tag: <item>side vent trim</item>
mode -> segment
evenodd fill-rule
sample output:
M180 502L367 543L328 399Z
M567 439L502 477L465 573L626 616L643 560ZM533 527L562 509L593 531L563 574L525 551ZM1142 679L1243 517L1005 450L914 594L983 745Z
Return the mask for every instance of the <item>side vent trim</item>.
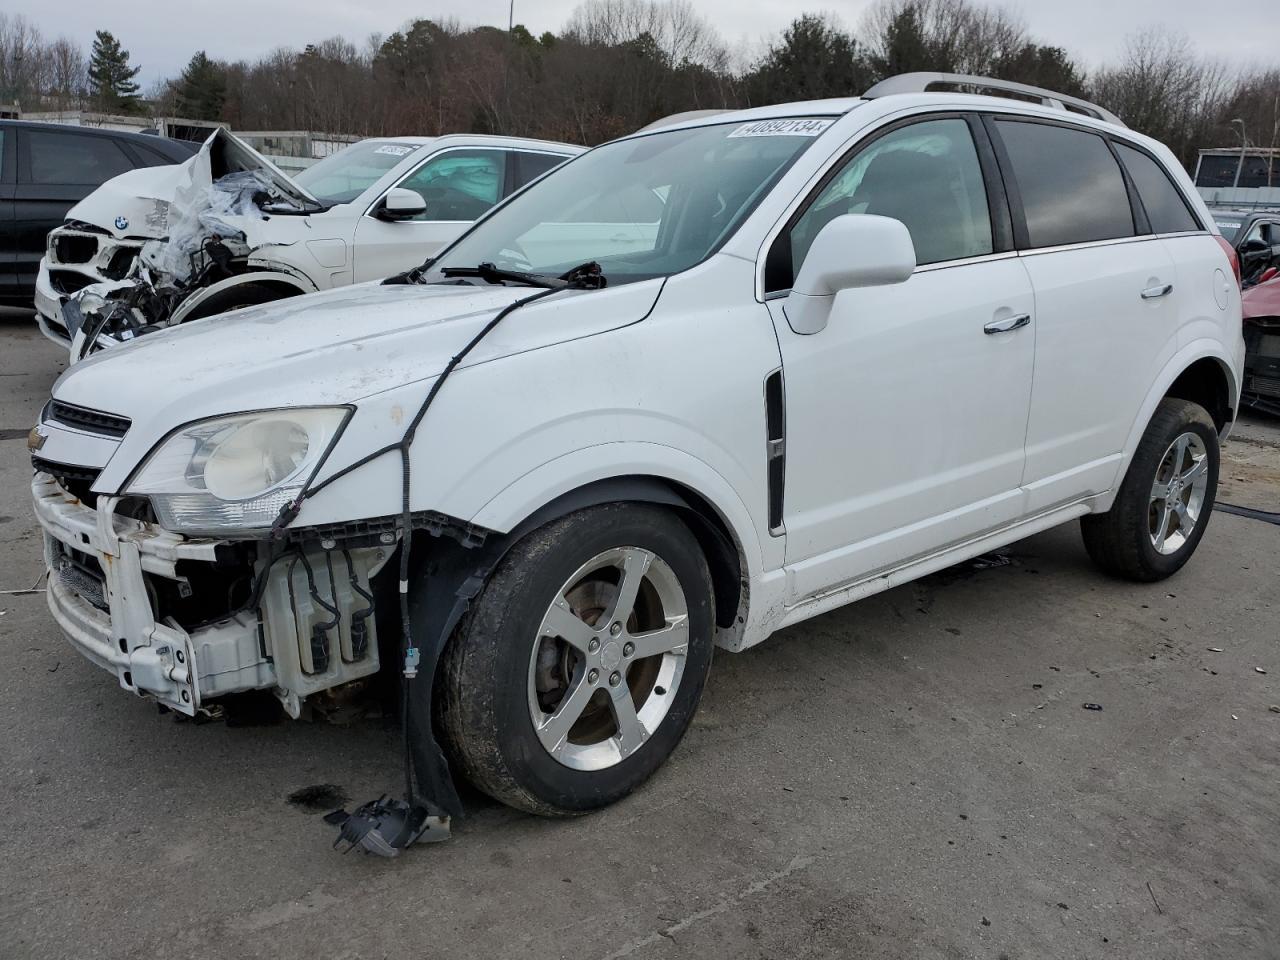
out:
M785 532L783 521L785 474L785 396L782 370L778 369L769 374L765 381L767 476L768 489L769 533L773 536L782 536Z

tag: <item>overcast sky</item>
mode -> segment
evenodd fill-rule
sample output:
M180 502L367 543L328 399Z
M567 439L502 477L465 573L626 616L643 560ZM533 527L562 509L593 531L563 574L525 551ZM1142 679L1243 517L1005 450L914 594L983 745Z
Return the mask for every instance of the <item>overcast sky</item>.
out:
M252 59L278 46L296 46L339 34L361 45L371 33L389 34L413 18L454 18L465 25L507 25L508 0L370 0L358 5L348 0L76 0L3 0L7 13L26 15L48 38L64 34L88 47L95 29L112 30L141 67L144 90L154 81L177 72L198 48L216 59ZM1251 9L1196 0L1022 0L1011 4L1039 41L1064 46L1091 67L1116 55L1123 35L1161 22L1190 36L1202 52L1236 61L1274 64L1280 57L1280 19L1266 3ZM762 38L777 32L803 10L830 11L850 26L856 26L871 0L694 0L695 7L716 26L726 41L758 49ZM515 0L515 18L536 33L559 29L579 0Z

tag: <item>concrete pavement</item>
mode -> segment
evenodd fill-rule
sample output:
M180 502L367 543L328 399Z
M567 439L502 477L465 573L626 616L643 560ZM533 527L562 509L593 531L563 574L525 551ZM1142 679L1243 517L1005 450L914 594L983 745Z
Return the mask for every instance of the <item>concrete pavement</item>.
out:
M1187 570L1166 583L1140 587L1108 580L1090 566L1073 525L1016 544L999 567L959 567L793 628L741 656L718 653L700 715L672 761L634 797L602 813L564 823L537 820L469 795L471 814L446 845L415 848L395 862L331 852L332 829L288 798L300 789L326 785L358 802L398 787L397 730L374 720L347 727L295 723L243 728L176 721L123 691L65 644L39 596L0 595L0 957L475 958L853 957L866 958L1264 958L1280 956L1280 714L1268 709L1280 701L1280 526L1220 513ZM27 500L26 434L62 358L20 318L0 318L0 590L29 587L40 573L39 540ZM1250 505L1280 511L1280 484L1248 479Z

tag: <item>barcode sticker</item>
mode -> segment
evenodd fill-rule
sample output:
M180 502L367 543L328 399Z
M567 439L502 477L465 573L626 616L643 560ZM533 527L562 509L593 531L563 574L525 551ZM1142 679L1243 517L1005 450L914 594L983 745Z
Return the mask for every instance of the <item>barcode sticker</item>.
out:
M833 121L828 118L783 118L779 119L764 120L743 124L727 136L731 138L781 136L797 136L816 137L828 128Z

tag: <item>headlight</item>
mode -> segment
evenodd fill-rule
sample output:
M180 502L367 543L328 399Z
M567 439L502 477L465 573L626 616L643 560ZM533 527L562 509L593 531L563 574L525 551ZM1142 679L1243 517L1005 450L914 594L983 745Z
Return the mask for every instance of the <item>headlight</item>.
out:
M222 534L269 528L283 505L295 497L317 468L350 415L349 408L308 408L267 411L209 419L183 427L163 441L150 455L126 489L127 494L149 496L161 526L176 532Z

